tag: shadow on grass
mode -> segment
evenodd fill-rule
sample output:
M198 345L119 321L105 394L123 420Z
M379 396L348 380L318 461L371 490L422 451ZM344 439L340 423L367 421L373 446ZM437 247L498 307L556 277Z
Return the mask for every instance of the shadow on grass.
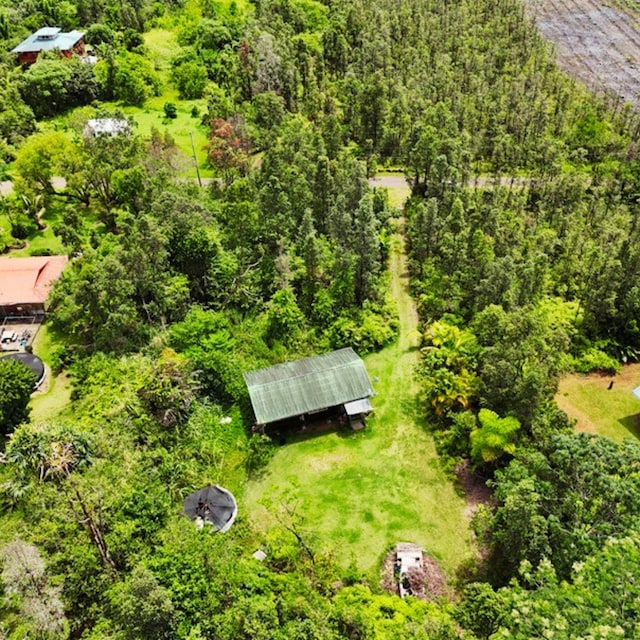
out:
M424 429L428 429L430 424L428 417L428 413L420 396L416 395L417 396L407 396L400 401L400 409L404 415L408 416L415 424Z
M361 431L354 431L348 427L342 427L329 428L318 430L311 429L303 431L291 432L283 434L284 441L280 444L287 444L298 443L318 438L325 437L330 434L334 434L341 438L354 438L365 432L368 427Z
M617 421L634 437L640 440L640 414L634 414L620 419Z

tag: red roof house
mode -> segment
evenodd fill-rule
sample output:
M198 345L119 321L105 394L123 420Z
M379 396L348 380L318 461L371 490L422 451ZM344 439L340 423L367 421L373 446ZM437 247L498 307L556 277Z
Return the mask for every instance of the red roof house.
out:
M67 256L42 256L40 257L0 257L0 317L12 316L29 315L44 313L48 296L53 283L59 278L68 260Z

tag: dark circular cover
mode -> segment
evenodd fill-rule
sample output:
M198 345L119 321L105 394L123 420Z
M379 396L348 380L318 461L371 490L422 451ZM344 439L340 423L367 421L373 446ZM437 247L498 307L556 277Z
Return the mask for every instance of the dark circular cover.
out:
M45 376L45 366L43 362L39 357L27 352L14 352L1 356L2 359L13 359L19 361L30 369L34 376L35 380L34 384L36 388L41 384Z
M228 491L222 487L210 485L188 495L184 501L183 507L186 515L193 519L200 517L204 521L212 525L218 530L224 530L230 526L234 519L237 512L237 505L234 496Z

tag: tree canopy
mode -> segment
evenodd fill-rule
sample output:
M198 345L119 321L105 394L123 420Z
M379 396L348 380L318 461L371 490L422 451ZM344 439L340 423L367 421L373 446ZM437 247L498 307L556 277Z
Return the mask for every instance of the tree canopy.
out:
M0 57L0 159L14 174L15 195L0 199L0 246L34 255L55 246L72 258L49 299L50 365L67 375L71 400L42 423L29 423L33 375L19 363L0 359L0 426L5 437L0 458L0 638L338 639L435 638L636 637L640 446L577 433L552 399L564 371L612 371L640 356L638 114L614 96L593 96L557 69L551 52L519 0L397 0L255 0L66 0L0 1L0 38L6 52L43 24L83 30L97 62L46 54L24 69L7 53ZM477 511L474 525L483 553L449 580L457 594L432 603L382 592L376 579L340 565L320 547L302 509L258 532L243 514L226 535L200 531L180 513L184 496L204 485L222 482L241 497L248 478L267 467L277 445L264 434L253 435L243 372L348 345L364 355L394 341L399 327L385 269L398 232L406 234L409 283L421 317L415 411L432 434L446 470L471 470L491 490L491 500ZM367 180L380 168L402 173L411 192L402 212ZM86 135L83 125L93 117L127 121L117 135ZM208 182L195 184L190 157L206 156ZM189 133L201 131L207 148L197 150ZM176 139L161 127L180 122ZM264 562L252 556L257 547L267 552Z

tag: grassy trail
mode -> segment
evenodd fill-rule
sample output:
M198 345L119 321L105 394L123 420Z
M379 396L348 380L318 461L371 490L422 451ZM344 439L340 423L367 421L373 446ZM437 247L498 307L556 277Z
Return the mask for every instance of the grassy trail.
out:
M465 515L465 504L441 468L432 439L426 432L417 399L419 390L413 372L418 359L417 312L409 294L402 234L396 234L390 263L392 293L397 303L400 319L400 334L397 341L379 353L366 357L365 361L377 394L372 401L376 411L364 431L356 433L328 433L292 442L280 448L261 478L248 483L242 505L257 526L264 526L273 520L259 502L288 489L301 504L316 547L331 551L343 566L353 560L364 571L374 571L386 549L400 541L416 542L423 545L427 553L436 558L450 576L458 565L473 553L468 521Z

